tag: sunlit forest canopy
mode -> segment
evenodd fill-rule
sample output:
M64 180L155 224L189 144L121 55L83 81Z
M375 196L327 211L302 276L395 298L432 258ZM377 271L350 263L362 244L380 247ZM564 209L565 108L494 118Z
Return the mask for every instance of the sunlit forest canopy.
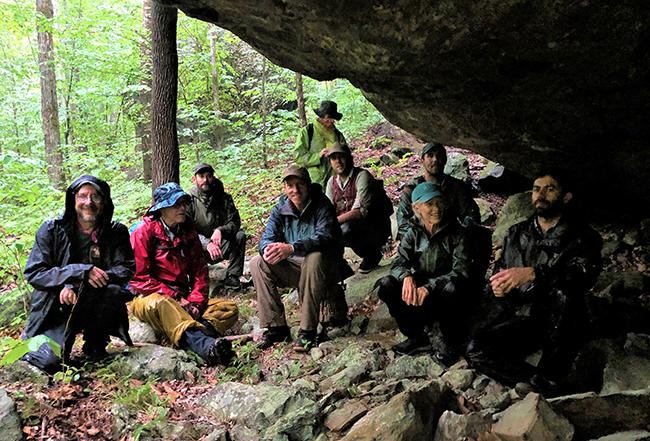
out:
M4 235L31 235L44 219L55 217L61 212L63 194L48 183L41 113L37 35L37 28L51 32L63 163L68 182L85 172L106 179L112 185L116 200L116 219L129 224L150 204L150 185L142 176L142 137L138 127L148 120L148 110L141 99L151 88L150 36L143 25L143 3L130 0L105 2L80 0L54 1L51 21L38 14L33 1L0 0L0 14L3 25L0 31L0 161L3 169L0 178L0 224ZM198 160L211 162L237 200L244 202L240 190L246 185L254 192L253 179L265 179L278 173L274 168L252 172L259 167L262 147L262 120L266 117L265 133L270 164L287 163L300 122L295 107L296 92L294 72L275 66L230 32L187 17L179 12L177 40L179 67L177 123L181 160L181 184L189 187L191 170ZM383 118L348 81L340 80L323 83L304 77L303 83L308 119L314 119L313 109L324 99L334 99L345 116L338 126L349 137L355 137L367 127ZM217 81L218 110L215 109L211 72L213 54ZM265 116L262 104L263 98L266 102ZM28 242L34 238L20 238Z

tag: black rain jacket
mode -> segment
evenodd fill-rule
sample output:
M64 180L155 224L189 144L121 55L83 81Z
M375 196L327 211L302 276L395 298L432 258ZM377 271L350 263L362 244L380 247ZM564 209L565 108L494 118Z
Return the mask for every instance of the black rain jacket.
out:
M88 280L88 273L93 264L70 263L70 236L77 227L75 204L75 193L80 186L87 183L92 183L99 187L104 197L103 208L98 224L98 244L100 248L101 263L100 267L109 275L109 284L117 285L124 290L125 300L129 292L124 289L135 272L134 254L129 241L129 233L127 227L120 223L112 221L114 207L110 194L110 187L105 181L88 175L83 175L69 186L66 193L65 210L60 218L46 221L37 231L34 245L24 271L26 279L33 288L30 313L24 333L24 338L30 338L45 331L41 326L53 306L58 304L59 293L65 285L78 293L80 285ZM116 335L127 341L128 335Z

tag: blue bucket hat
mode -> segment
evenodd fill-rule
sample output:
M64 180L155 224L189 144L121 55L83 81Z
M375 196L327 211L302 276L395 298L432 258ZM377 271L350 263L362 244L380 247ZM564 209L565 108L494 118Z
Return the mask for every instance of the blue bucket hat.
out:
M148 210L151 212L161 209L173 206L181 197L185 196L189 197L189 194L183 191L179 184L173 182L169 182L155 189L153 194L154 206Z
M423 182L416 187L413 192L411 198L413 203L418 202L426 202L433 198L438 196L442 196L443 194L439 186L431 182Z

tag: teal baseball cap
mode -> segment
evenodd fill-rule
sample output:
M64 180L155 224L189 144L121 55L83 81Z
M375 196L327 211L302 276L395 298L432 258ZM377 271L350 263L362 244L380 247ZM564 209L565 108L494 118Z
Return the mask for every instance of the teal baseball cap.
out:
M416 187L413 192L411 197L413 203L418 202L426 202L435 197L443 195L441 189L438 185L431 182L423 182Z

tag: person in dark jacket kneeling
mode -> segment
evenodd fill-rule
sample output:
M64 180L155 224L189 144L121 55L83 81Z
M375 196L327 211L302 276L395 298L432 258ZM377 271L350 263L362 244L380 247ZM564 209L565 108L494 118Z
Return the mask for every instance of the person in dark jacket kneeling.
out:
M457 220L449 217L448 204L440 186L430 182L418 184L412 194L413 209L418 219L407 231L399 245L390 275L379 280L379 298L386 303L400 330L408 339L391 347L396 353L409 354L432 349L425 327L438 320L445 345L436 355L447 365L457 361L467 337L467 327L463 318L469 294L470 263L466 231Z
M234 302L223 299L208 299L209 284L208 271L200 241L192 221L187 215L191 198L177 183L170 182L159 187L154 192L154 206L149 209L142 222L132 233L131 241L135 254L136 272L130 283L132 290L139 296L132 301L131 308L134 316L152 326L156 332L167 336L173 344L185 350L191 350L204 359L209 366L229 363L233 355L230 341L220 337L238 320L238 308Z
M594 284L602 268L602 239L573 208L573 189L566 171L551 168L540 172L533 186L532 197L535 213L527 220L510 227L505 238L502 255L496 264L489 288L503 312L469 343L467 355L472 366L506 384L513 385L519 382L529 382L535 390L549 396L557 396L563 387L562 382L576 357L587 333L588 321L585 294ZM525 362L524 358L542 349L543 353L536 367Z
M129 242L128 229L122 224L112 220L114 206L111 198L109 185L104 181L89 175L83 175L69 186L66 193L65 210L61 218L45 221L36 234L36 240L25 268L25 278L34 288L31 301L31 310L23 336L24 339L45 335L61 346L63 359L67 362L77 333L84 334L83 352L94 361L103 358L111 335L121 338L128 345L132 344L128 334L128 320L125 302L132 297L125 287L135 271L134 255ZM60 369L62 359L53 350L49 343L43 343L38 349L25 355L23 359L50 374Z

